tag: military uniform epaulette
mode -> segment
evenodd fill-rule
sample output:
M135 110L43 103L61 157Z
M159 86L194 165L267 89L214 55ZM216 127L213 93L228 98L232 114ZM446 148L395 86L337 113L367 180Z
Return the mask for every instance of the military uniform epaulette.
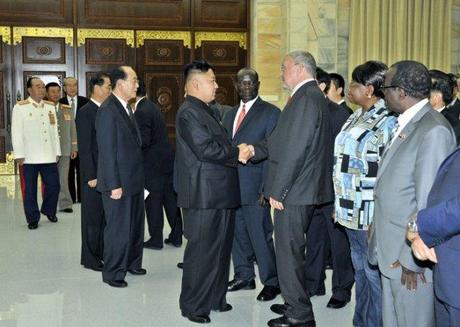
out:
M47 104L54 106L55 106L54 102L46 100L43 100L44 103Z
M30 101L26 99L27 100L24 100L17 102L17 104L22 105L30 104Z
M71 109L71 106L66 104L60 104L60 108L63 109Z

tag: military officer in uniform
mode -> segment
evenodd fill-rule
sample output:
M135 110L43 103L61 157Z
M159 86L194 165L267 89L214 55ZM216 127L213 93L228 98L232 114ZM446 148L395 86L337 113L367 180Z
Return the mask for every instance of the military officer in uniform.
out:
M13 107L12 122L12 140L14 157L19 166L21 174L21 187L23 195L24 208L29 230L36 229L40 218L40 212L47 216L48 220L54 223L57 222L56 212L59 192L60 188L57 162L61 153L55 109L51 102L43 100L45 93L45 84L37 77L30 77L27 82L27 89L30 96L27 100L20 101ZM45 186L41 209L39 211L37 200L37 183L39 173Z
M61 150L61 156L58 162L58 169L60 181L60 190L58 204L59 211L69 213L73 212L72 206L73 202L69 189L68 179L70 162L71 159L75 159L77 155L77 137L76 126L74 116L70 105L59 103L59 101L61 94L61 88L59 84L55 82L50 82L45 86L47 99L52 102L55 107L57 118L59 135Z

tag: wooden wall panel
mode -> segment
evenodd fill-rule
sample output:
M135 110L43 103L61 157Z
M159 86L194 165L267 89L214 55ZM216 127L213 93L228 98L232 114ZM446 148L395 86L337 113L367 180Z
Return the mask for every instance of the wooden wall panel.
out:
M238 67L242 66L240 53L240 48L238 42L234 41L203 41L201 48L200 46L201 51L200 58L206 58L214 66L227 66Z
M166 1L156 0L82 0L78 2L78 24L81 26L105 26L106 28L112 26L116 28L126 28L135 27L144 29L148 28L165 26L182 27L190 26L191 22L191 17L190 13L191 9L191 0L170 0Z
M246 29L248 25L247 22L247 5L248 1L242 0L197 0L193 3L195 4L194 13L194 27L223 28L235 28Z
M144 59L143 63L148 66L153 65L162 66L166 66L175 65L182 66L185 64L184 59L184 48L182 40L146 40L143 47L144 53L143 55Z
M6 164L6 156L7 152L6 141L6 137L4 136L0 136L0 163L4 164L5 162Z
M85 44L86 54L86 63L94 65L122 65L126 63L127 59L127 54L128 48L124 39L87 39Z
M23 45L23 63L30 64L28 63L59 64L65 64L65 38L55 38L33 37L22 37Z
M0 118L0 129L4 129L6 127L5 120L5 116L6 118L4 95L5 97L4 91L5 87L4 76L3 72L0 71ZM5 159L5 157L0 155L0 159ZM0 47L1 49L1 45Z
M221 104L234 106L238 103L239 99L238 95L234 87L233 81L236 73L220 73L216 69L216 77L219 87L216 92L216 101Z
M0 0L0 18L1 24L5 25L9 24L14 25L30 25L34 24L39 25L53 25L60 24L69 25L73 23L73 0L20 0Z

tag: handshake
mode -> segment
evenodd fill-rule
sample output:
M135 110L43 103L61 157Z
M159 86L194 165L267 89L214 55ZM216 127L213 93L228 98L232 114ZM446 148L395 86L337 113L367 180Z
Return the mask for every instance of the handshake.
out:
M244 143L238 145L239 151L239 155L238 159L242 164L246 164L248 160L249 160L255 155L255 151L253 145L249 145Z

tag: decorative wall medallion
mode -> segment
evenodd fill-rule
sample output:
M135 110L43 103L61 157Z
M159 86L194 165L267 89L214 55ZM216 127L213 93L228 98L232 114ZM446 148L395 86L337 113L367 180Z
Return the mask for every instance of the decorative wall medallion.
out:
M213 49L212 53L214 57L223 58L225 58L227 56L227 52L226 49L222 48L217 48Z
M158 104L160 105L161 109L161 111L165 113L166 112L170 111L172 107L172 92L170 88L166 87L160 87L156 92Z
M109 47L101 47L103 48L99 48L99 50L102 55L103 56L107 57L112 55L113 53L113 48Z
M41 47L37 47L36 50L37 54L43 56L47 56L51 55L52 51L52 48L48 46L43 46Z
M159 57L170 57L171 55L171 49L164 47L162 48L158 48L156 52Z

